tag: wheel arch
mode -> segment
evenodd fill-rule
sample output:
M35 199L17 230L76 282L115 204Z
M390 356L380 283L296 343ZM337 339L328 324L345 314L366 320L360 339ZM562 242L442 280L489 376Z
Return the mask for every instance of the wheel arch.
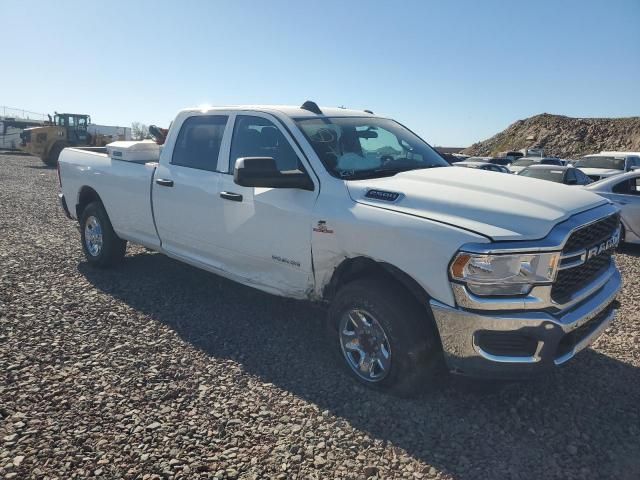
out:
M102 201L99 195L92 187L88 186L84 186L79 190L77 202L75 207L77 219L80 220L82 214L87 205L94 201L98 201L102 204Z
M405 290L421 305L426 305L431 296L415 279L401 269L389 263L385 262L377 261L369 257L361 256L344 259L335 269L330 280L323 289L323 299L329 301L333 298L341 286L360 278L374 276L385 278L399 285Z

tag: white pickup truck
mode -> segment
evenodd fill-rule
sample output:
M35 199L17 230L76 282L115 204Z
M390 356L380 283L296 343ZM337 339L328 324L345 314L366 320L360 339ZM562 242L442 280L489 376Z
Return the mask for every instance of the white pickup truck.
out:
M619 212L610 202L592 193L538 180L478 170L451 168L428 144L396 121L365 111L321 108L307 101L302 107L248 106L181 110L171 127L161 148L150 143L114 144L103 150L67 148L60 155L59 172L62 205L68 217L79 220L82 245L89 264L107 268L123 259L127 241L139 244L200 268L277 295L327 303L331 346L351 374L366 385L407 395L428 385L438 365L446 365L450 371L471 376L518 378L560 366L598 337L614 318L621 276L611 255L619 239Z

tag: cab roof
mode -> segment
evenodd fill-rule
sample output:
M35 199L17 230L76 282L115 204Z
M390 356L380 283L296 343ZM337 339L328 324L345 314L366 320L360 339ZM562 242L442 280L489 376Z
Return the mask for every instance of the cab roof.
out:
M88 117L91 116L87 114L75 113L67 113L57 112L53 114L56 116L75 116Z
M205 105L198 107L190 108L182 110L182 112L213 112L222 110L251 111L258 111L268 113L284 115L293 118L311 118L334 117L361 117L378 116L364 110L358 110L330 107L319 107L321 113L319 114L299 106L281 105L243 105L213 106Z

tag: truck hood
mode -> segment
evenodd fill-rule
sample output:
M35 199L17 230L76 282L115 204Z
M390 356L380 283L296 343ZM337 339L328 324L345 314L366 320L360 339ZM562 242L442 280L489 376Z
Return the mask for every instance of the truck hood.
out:
M482 234L494 240L532 240L545 237L555 225L573 215L606 203L606 199L590 192L547 181L481 170L444 167L398 173L392 177L350 181L346 182L350 197L356 202L445 223ZM396 200L383 192L398 193ZM370 189L383 193L370 193Z

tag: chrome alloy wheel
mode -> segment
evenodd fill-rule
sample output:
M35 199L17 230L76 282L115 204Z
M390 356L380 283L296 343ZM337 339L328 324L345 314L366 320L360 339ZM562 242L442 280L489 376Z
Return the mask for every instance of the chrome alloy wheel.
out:
M387 376L391 367L391 352L389 340L380 323L367 311L360 309L352 309L345 312L340 319L339 335L341 350L348 364L357 376L368 382L379 382Z
M97 217L93 216L89 216L86 221L84 230L85 236L85 245L91 256L95 257L99 256L102 250L103 242L103 237L102 228Z

